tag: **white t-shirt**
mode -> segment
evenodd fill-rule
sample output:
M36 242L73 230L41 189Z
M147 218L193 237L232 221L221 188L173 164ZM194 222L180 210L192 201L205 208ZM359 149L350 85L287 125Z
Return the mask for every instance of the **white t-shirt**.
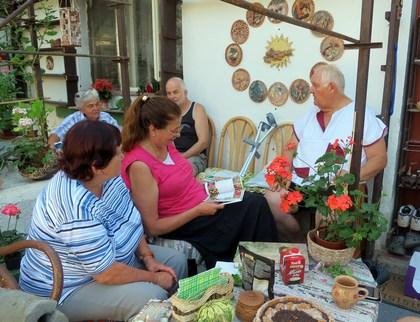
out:
M326 152L330 144L333 144L336 139L344 141L353 134L355 106L353 102L333 113L330 121L324 130L322 125L323 119L322 111L316 107L312 108L305 116L294 123L294 132L299 142L297 149L297 154L293 161L293 174L292 181L296 184L300 185L306 176L314 174L314 168L316 160ZM387 129L386 125L379 119L375 115L371 110L366 109L365 118L363 139L362 146L365 147L375 143L386 135ZM363 166L367 160L364 148L362 148L361 165ZM343 170L349 170L350 166L350 160L344 164Z

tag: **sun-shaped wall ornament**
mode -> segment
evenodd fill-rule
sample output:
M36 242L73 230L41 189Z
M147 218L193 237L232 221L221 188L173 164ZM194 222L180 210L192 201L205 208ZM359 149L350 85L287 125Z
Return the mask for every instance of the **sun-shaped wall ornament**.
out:
M293 54L294 49L292 47L292 42L289 42L287 37L282 36L275 36L270 39L267 43L266 50L267 48L264 58L264 62L268 64L272 67L276 67L278 70L282 67L286 67L290 61L290 57L294 55Z

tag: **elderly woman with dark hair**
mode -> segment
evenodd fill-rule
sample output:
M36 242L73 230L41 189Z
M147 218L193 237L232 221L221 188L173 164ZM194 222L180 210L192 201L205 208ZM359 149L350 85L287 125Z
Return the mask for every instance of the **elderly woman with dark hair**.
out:
M27 239L44 241L54 248L61 260L63 267L63 289L58 308L69 317L70 321L107 319L118 320L127 320L140 311L151 298L166 299L169 291L176 285L176 279L186 277L186 258L176 251L166 248L148 245L145 239L140 214L132 201L128 191L119 175L122 157L120 131L115 127L104 122L86 120L79 122L70 129L65 138L60 163L61 171L56 174L37 199ZM52 268L46 256L35 250L28 250L21 263L20 286L22 290L39 296L48 297L52 288Z
M105 122L118 127L118 123L110 114L101 111L99 104L99 97L98 92L94 89L90 89L86 91L76 94L75 102L77 107L79 107L79 111L73 113L65 118L61 124L52 131L48 139L48 143L51 149L55 149L55 143L62 141L65 135L70 128L75 124L83 120L97 120Z
M173 142L180 135L181 125L181 111L178 105L164 97L143 97L137 99L126 112L124 121L123 138L123 150L125 154L122 166L121 176L130 190L135 204L142 214L143 221L149 233L171 239L185 240L194 245L204 258L208 267L213 267L217 260L232 261L239 241L277 241L277 233L275 223L266 200L261 194L245 193L242 202L225 205L216 202L206 201L208 196L202 184L195 179L191 164L176 149Z

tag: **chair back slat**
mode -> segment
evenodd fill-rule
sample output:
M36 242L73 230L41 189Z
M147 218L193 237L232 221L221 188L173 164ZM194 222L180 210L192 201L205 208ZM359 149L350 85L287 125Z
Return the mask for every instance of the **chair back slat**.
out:
M251 146L243 142L244 139L249 138L255 138L256 132L256 128L253 122L245 117L240 116L229 119L222 129L218 149L218 155L216 167L236 171L240 171L247 155ZM252 161L248 171L254 171L254 161Z

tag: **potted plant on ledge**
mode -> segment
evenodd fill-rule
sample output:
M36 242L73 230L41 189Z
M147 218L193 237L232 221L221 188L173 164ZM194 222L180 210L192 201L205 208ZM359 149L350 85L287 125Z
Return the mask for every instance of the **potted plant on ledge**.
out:
M346 263L352 259L355 248L359 247L363 240L373 241L378 239L382 233L386 231L387 221L379 210L379 205L367 202L367 196L362 190L349 188L355 181L354 175L343 170L344 165L351 151L352 139L348 138L345 142L337 140L332 144L326 153L316 160L314 174L306 177L301 186L296 186L294 190L289 190L282 194L280 207L284 212L289 213L295 208L301 206L315 209L319 219L316 228L308 233L307 239L309 252L314 259L328 265L335 262ZM285 188L292 177L288 160L284 157L276 157L267 168L266 180L269 185L276 185Z
M21 104L13 109L13 117L15 126L14 130L21 134L13 142L10 153L14 158L20 174L34 180L42 180L51 177L57 170L57 160L55 152L48 147L48 135L47 116L49 111L42 100L37 99L28 104Z

